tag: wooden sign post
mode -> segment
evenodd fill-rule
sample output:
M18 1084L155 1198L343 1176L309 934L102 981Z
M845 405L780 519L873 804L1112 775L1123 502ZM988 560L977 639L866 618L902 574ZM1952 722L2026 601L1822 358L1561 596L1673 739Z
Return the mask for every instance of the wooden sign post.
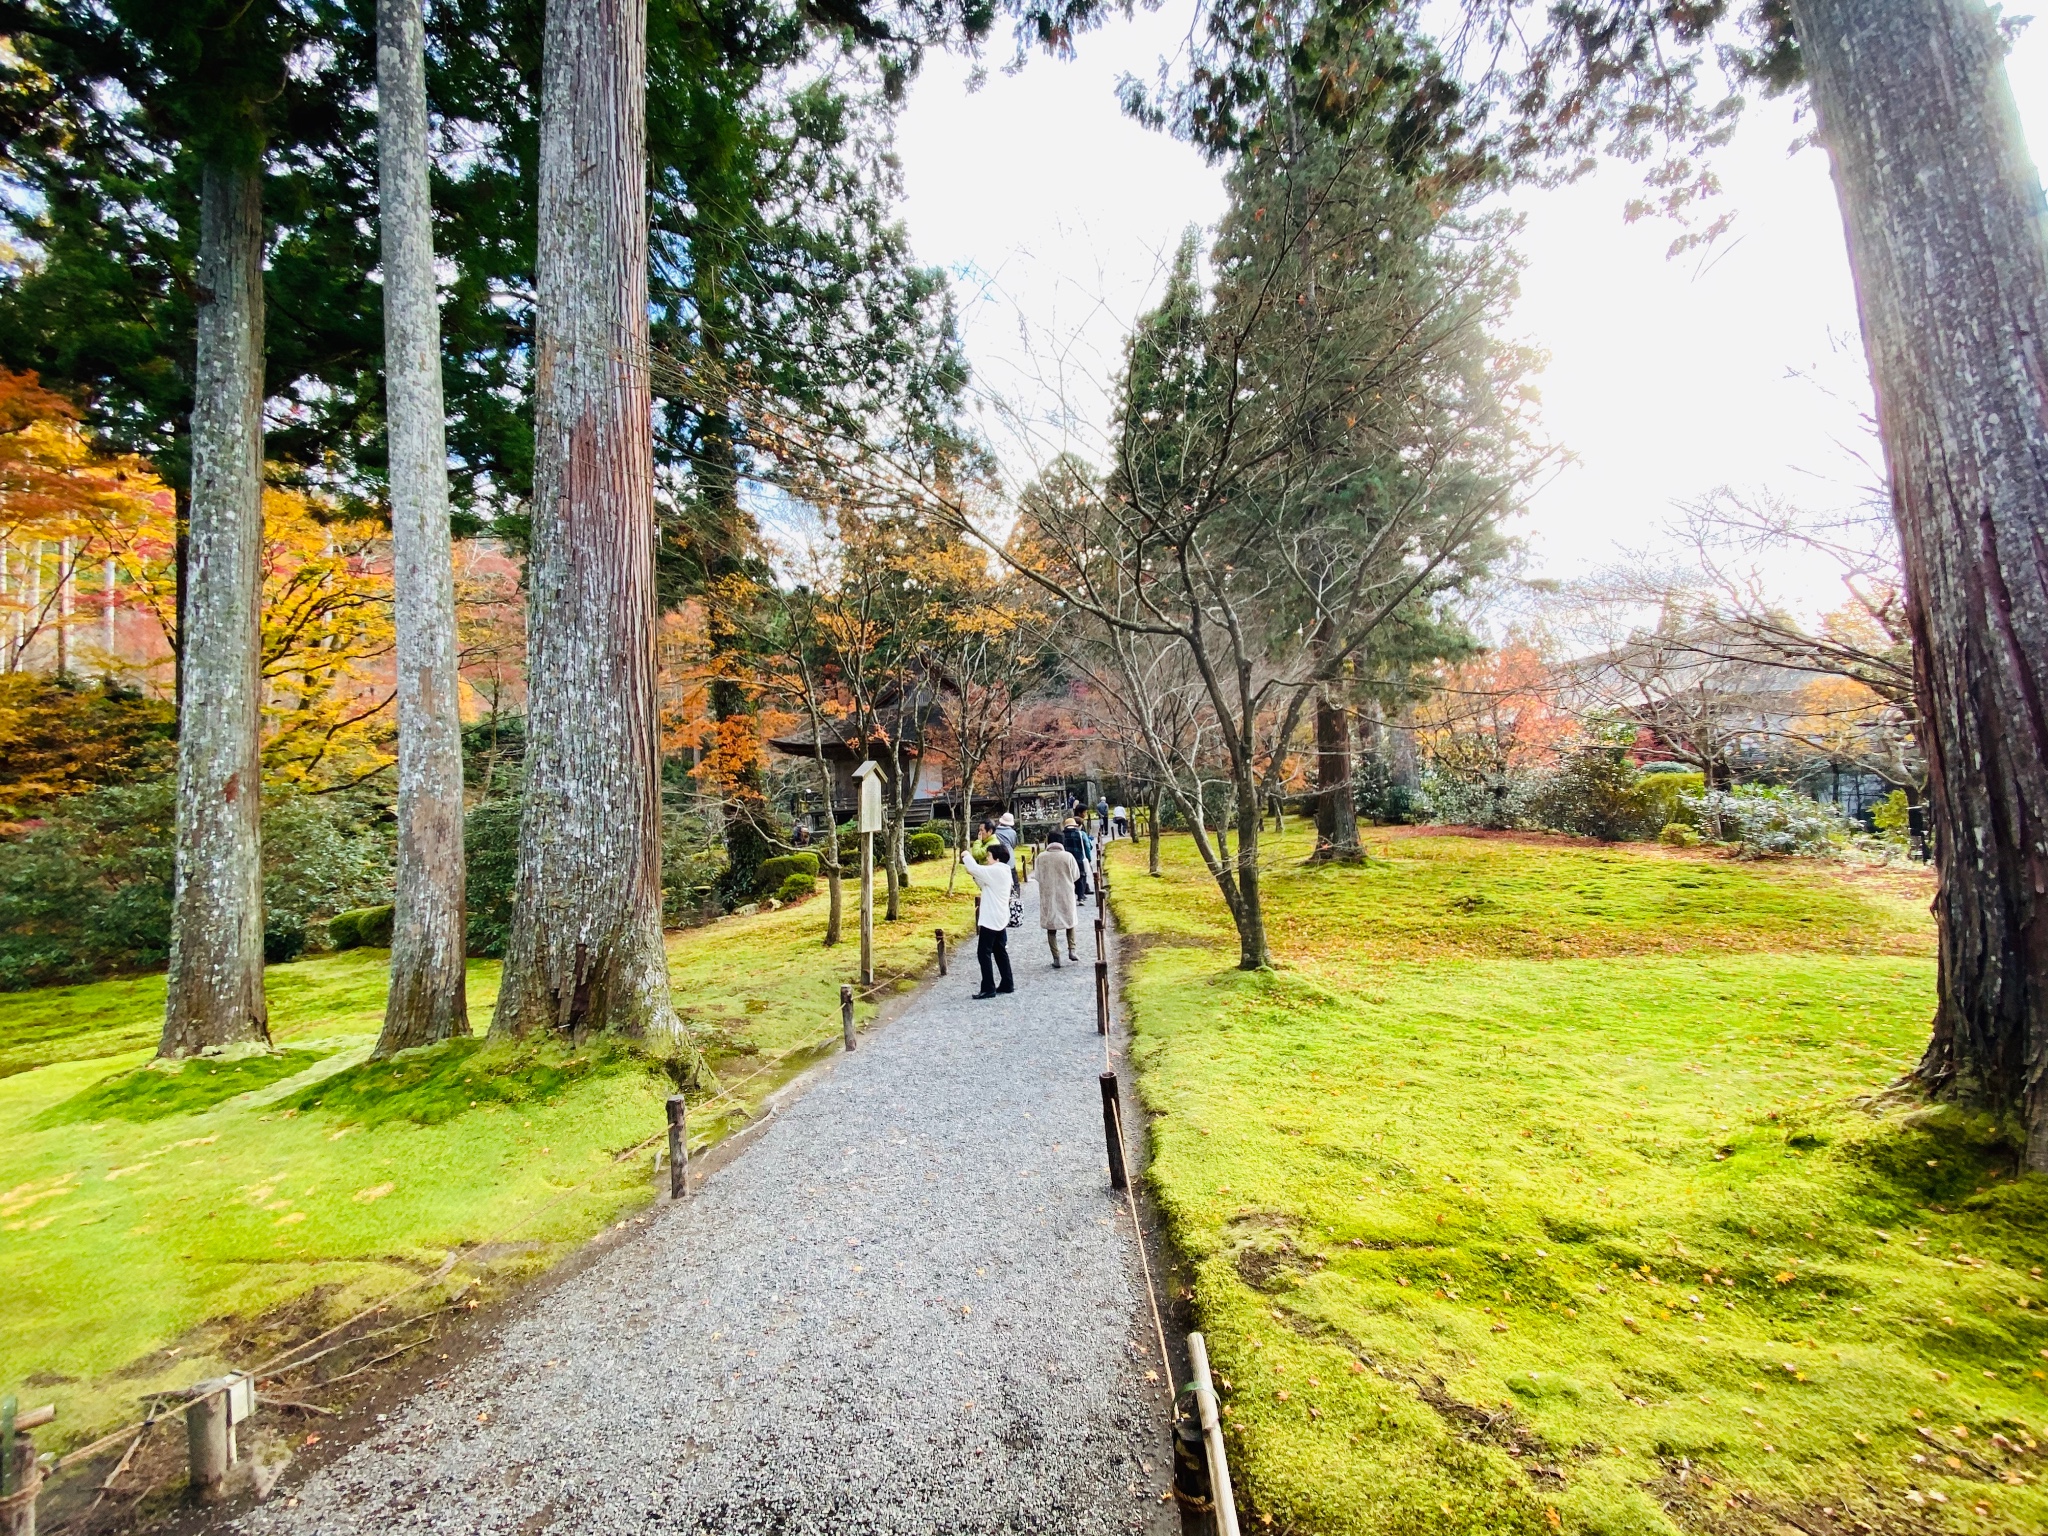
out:
M882 830L881 767L869 759L858 766L854 775L859 787L858 828L860 843L860 980L863 987L874 986L873 936L874 835Z

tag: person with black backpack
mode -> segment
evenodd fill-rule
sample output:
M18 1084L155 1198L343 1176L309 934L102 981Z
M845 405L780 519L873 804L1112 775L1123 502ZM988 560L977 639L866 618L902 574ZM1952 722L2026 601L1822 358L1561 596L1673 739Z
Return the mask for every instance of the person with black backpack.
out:
M1077 901L1086 902L1090 892L1090 876L1091 851L1089 835L1074 817L1070 817L1061 831L1060 842L1074 859L1077 870L1074 886Z

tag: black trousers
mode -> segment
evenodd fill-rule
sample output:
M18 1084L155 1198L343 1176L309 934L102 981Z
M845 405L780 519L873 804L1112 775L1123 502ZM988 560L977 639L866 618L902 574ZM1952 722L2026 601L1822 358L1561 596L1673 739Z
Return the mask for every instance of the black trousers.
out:
M992 929L977 927L977 957L980 969L981 989L984 993L995 991L1009 992L1014 990L1013 975L1007 949L1007 929ZM995 970L999 970L1001 979L999 988L994 978Z

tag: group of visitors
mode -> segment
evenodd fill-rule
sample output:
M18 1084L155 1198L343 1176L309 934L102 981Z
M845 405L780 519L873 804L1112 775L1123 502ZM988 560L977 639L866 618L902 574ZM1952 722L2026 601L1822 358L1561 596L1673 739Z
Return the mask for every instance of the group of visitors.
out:
M982 823L976 841L961 854L962 863L977 884L977 954L981 989L973 995L976 1001L1016 991L1007 942L1009 929L1022 924L1021 888L1026 879L1036 877L1039 889L1039 915L1055 969L1062 968L1062 936L1068 961L1080 962L1076 940L1079 904L1089 897L1097 843L1078 814L1069 816L1056 836L1048 839L1027 867L1013 814ZM1105 802L1103 827L1112 827Z
M1086 829L1092 821L1096 833L1104 842L1127 838L1133 834L1129 809L1121 804L1114 805L1104 796L1097 801L1092 814L1079 798L1071 800L1069 806L1070 822Z

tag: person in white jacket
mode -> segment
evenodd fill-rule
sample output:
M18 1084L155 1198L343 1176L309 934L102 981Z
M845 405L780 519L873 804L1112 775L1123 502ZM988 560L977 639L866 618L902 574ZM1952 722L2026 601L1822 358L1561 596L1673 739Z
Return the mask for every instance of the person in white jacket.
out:
M982 990L972 995L977 1000L1015 992L1014 981L1006 946L1013 881L1009 849L997 840L988 845L989 864L977 864L971 851L963 851L961 861L979 888L977 911L977 955ZM995 984L995 971L1000 970L1000 985Z

